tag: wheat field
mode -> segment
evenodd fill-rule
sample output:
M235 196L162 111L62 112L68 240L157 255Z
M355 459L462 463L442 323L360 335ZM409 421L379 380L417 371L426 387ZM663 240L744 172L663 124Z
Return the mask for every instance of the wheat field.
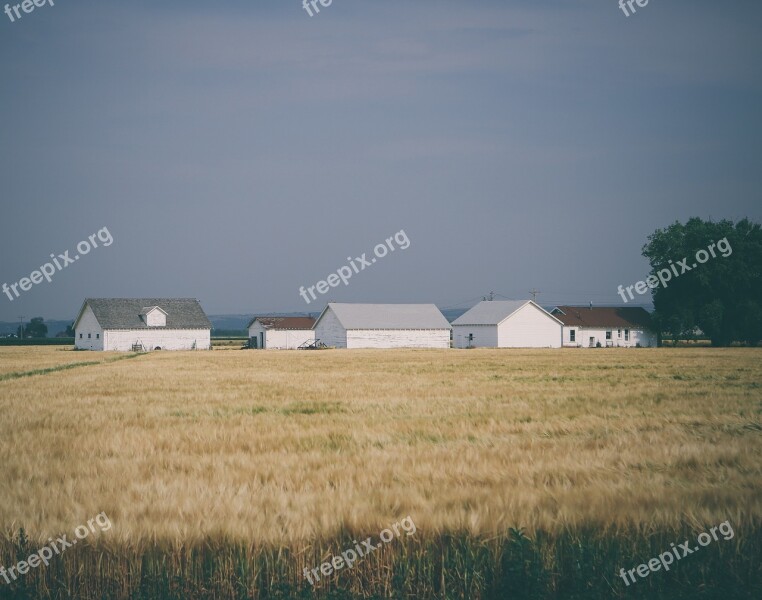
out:
M64 351L57 348L0 348L0 458L3 470L0 509L6 564L22 527L31 544L70 530L104 511L114 526L91 544L117 561L121 551L136 556L159 548L171 553L215 543L244 548L251 561L255 550L293 554L283 567L290 584L302 588L296 573L345 539L370 536L408 514L417 526L414 544L440 544L450 538L497 544L519 528L530 540L571 534L638 543L671 532L697 530L729 520L738 531L758 536L762 517L762 351L755 349L506 350L272 351L155 352L138 356ZM63 370L20 376L27 371L95 361ZM346 576L356 594L365 597L369 585ZM51 590L42 571L32 576L42 590ZM261 582L253 581L243 596L256 596ZM441 588L421 585L434 597L445 597ZM387 552L409 552L402 542ZM128 584L116 595L131 596Z

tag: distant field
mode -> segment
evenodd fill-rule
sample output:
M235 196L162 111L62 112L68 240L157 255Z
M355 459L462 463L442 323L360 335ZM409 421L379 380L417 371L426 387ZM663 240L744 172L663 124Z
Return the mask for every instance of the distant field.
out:
M105 511L114 527L100 536L97 548L79 547L24 579L36 592L71 590L119 589L128 597L204 597L201 590L216 589L220 597L291 596L309 589L300 571L410 515L418 532L319 585L319 595L439 597L546 597L571 577L581 597L655 597L656 591L686 598L720 579L737 592L759 585L762 486L762 349L735 349L355 351L292 351L156 352L114 362L120 355L41 348L0 348L0 375L90 360L107 362L22 378L0 380L0 454L4 480L0 493L0 529L6 533L0 562L7 566L18 552L20 527L33 547ZM618 567L634 567L689 535L730 519L736 538L704 548L671 573L657 573L627 589L617 575Z
M74 338L63 338L52 337L48 338L26 338L22 339L14 338L0 338L0 347L5 346L68 346L73 347L75 342Z

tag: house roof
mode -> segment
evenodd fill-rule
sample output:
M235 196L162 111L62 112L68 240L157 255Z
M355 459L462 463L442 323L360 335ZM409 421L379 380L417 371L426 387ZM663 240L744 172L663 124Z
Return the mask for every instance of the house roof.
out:
M251 327L255 321L259 321L262 326L266 329L297 330L311 330L316 320L311 317L271 317L254 317L247 326L247 328Z
M532 305L556 321L560 323L559 319L550 314L534 302L530 300L523 300L519 301L484 301L480 302L455 320L452 325L498 325L517 311L528 304Z
M599 327L622 328L638 328L651 329L651 316L643 307L604 307L568 306L564 305L553 308L553 314L567 326L586 328Z
M88 298L84 302L75 323L75 328L81 317L86 306L90 307L102 329L156 329L156 327L148 327L141 317L145 307L155 307L161 309L166 315L166 325L161 329L211 329L212 325L197 300L189 298Z
M341 324L346 329L450 329L450 324L434 304L367 304L329 303L319 317L315 325L321 320L326 311L332 310Z

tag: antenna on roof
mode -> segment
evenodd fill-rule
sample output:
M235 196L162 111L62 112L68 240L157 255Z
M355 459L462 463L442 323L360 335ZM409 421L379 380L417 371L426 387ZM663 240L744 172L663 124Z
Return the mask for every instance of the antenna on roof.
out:
M542 293L538 290L535 289L537 288L534 288L528 292L533 295L533 302L536 302L536 298L537 294Z

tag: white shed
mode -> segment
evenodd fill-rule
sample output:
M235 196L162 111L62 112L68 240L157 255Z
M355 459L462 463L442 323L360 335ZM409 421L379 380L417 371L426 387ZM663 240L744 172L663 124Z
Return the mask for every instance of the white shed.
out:
M250 348L259 349L296 349L305 344L312 344L315 340L315 334L312 328L316 320L309 317L255 317L248 325L249 344Z
M450 328L448 321L434 304L365 304L329 303L318 318L314 327L316 340L338 348L450 348Z
M76 349L115 351L146 350L177 350L210 349L211 325L197 299L138 298L134 299L117 299L89 298L84 301L74 325L75 333L75 345Z
M564 322L564 332L563 343L564 347L657 347L657 335L652 326L650 314L642 307L614 307L572 306L565 305L556 307L550 312Z
M456 348L481 347L516 348L560 348L562 344L562 322L531 300L523 301L482 301L455 320L452 325L454 344Z

